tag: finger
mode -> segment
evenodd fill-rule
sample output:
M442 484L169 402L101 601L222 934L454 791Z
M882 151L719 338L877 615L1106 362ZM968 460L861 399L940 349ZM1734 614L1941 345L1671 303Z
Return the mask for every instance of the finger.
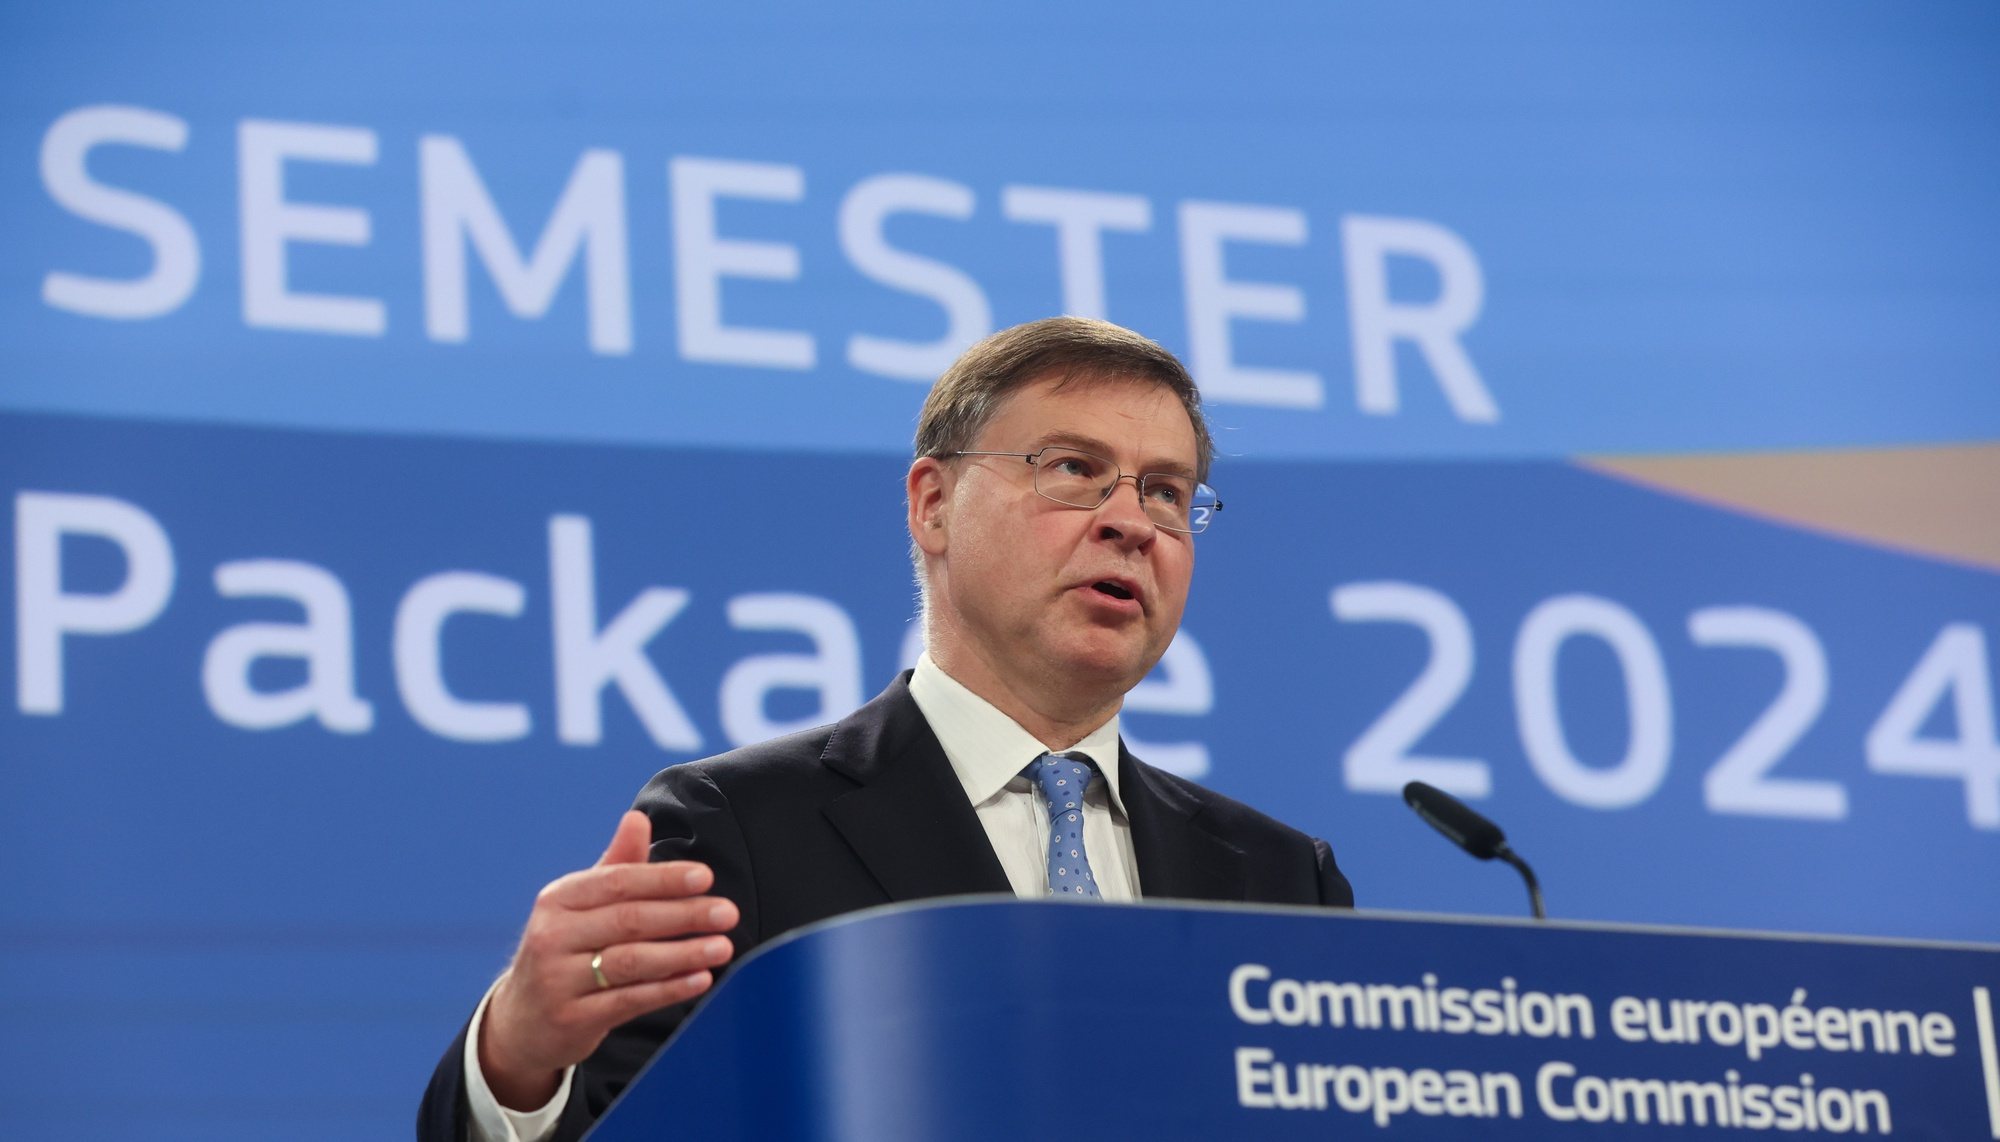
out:
M573 913L565 918L556 944L575 951L593 952L613 945L726 932L736 927L740 913L730 901L715 897L697 897L693 899L668 901L641 900L623 901L595 909Z
M644 814L636 810L628 810L621 818L610 844L597 863L597 867L618 864L643 862L647 857L651 839L650 821Z
M702 938L612 945L589 959L578 957L584 968L576 974L588 983L586 990L601 990L659 981L719 966L728 962L734 951L733 943L723 935ZM594 959L605 979L605 988L600 988L588 967Z
M575 1007L579 1020L591 1022L610 1028L658 1009L689 1001L707 991L714 984L711 971L702 970L688 974L595 992L578 999Z
M689 861L671 861L658 863L631 863L603 864L568 874L543 889L543 899L566 909L585 910L627 900L655 899L664 900L691 897L707 890L713 883L713 874L706 865Z

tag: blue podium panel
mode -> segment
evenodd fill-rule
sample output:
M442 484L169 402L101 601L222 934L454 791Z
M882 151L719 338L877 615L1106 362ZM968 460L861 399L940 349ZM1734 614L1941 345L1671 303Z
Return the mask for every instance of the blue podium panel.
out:
M2000 1138L2000 1083L1991 1006L2000 984L2000 948L1236 908L969 901L885 909L815 927L749 958L596 1127L591 1142L702 1139L1324 1138L1391 1129L1400 1137L1506 1139L1844 1134L1944 1140Z

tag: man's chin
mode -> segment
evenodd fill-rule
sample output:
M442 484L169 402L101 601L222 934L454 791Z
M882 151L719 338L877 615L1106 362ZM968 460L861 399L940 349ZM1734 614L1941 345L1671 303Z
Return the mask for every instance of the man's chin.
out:
M1061 657L1057 668L1074 681L1116 691L1120 696L1146 677L1162 654L1129 645L1107 646L1075 647L1071 653Z

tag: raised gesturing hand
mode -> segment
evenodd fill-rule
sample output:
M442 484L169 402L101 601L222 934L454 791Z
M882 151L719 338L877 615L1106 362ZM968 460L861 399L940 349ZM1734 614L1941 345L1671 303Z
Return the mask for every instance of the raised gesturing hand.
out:
M699 996L713 984L712 968L728 962L734 948L724 933L738 924L738 909L726 899L704 895L714 879L707 865L690 861L647 862L651 826L643 813L626 812L607 850L593 867L563 876L540 890L513 960L495 987L484 1018L477 1050L482 1074L499 1102L516 1110L532 1110L546 1103L560 1085L563 1070L585 1059L613 1028L637 1016Z

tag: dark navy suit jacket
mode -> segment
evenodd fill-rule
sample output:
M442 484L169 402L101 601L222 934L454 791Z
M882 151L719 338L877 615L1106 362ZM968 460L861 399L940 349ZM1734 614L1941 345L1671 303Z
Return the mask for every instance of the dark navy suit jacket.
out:
M741 924L730 933L738 959L763 942L818 920L881 904L976 893L1013 894L1010 884L935 735L908 692L906 673L879 696L841 722L663 770L642 790L635 805L652 819L651 860L690 859L710 864L717 878L712 892L738 904ZM1350 906L1353 896L1327 845L1249 808L1136 760L1121 744L1120 787L1144 897L1298 905ZM555 1139L571 1142L587 1129L686 1017L691 1005L678 1005L621 1025L578 1070ZM462 1074L463 1028L433 1075L419 1114L419 1142L462 1142L469 1121Z

